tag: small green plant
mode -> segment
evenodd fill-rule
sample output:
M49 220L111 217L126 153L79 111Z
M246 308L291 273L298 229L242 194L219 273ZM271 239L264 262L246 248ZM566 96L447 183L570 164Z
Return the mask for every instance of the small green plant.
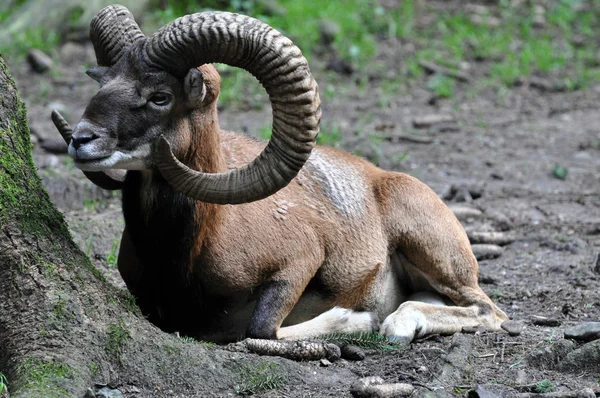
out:
M549 336L544 339L546 343L551 344L553 344L555 337L555 331L553 330L550 336Z
M436 74L428 81L427 85L428 89L432 91L437 97L444 98L448 98L453 95L454 87L454 80L451 78L440 74Z
M96 211L97 206L99 203L97 200L89 198L84 198L83 205L84 209L88 212L92 213Z
M397 155L394 155L392 158L392 162L396 164L402 164L408 157L409 153L410 152L406 151L401 154Z
M9 392L8 389L8 384L7 380L5 376L1 371L0 373L0 397L3 398L8 397Z
M117 265L119 248L120 244L120 240L116 239L114 239L112 243L111 251L109 253L106 257L106 261L107 265L109 268L113 268Z
M240 395L251 395L260 393L266 391L281 388L285 383L284 377L280 374L278 369L279 365L271 362L264 362L256 367L246 366L242 371L242 380L241 384L235 386L236 393Z
M496 300L500 298L502 296L502 292L498 289L492 289L494 290L490 291L489 296L492 300Z
M88 365L88 367L92 376L93 377L95 377L97 375L98 375L100 369L98 364L92 361L90 361Z
M551 172L554 177L559 179L564 180L567 178L568 174L568 168L564 166L558 165L556 165L552 167Z
M191 343L196 343L196 341L193 337L187 336L180 336L179 339L184 343L193 344Z
M538 393L542 394L551 392L555 389L553 383L548 380L543 380L535 384L535 392Z
M54 316L56 320L63 319L66 317L65 303L61 296L59 297L54 306L53 311Z
M315 339L334 343L338 345L345 345L349 344L363 348L384 351L394 351L400 349L401 345L397 343L390 342L387 337L378 333L372 333L359 332L355 333L334 333L322 335Z
M89 257L91 253L92 245L92 238L91 236L86 246L86 257L90 258Z
M111 354L115 355L119 360L119 362L123 363L122 352L125 345L131 338L130 333L124 321L121 318L119 321L111 323L108 327L107 332L107 342L105 347L107 351Z

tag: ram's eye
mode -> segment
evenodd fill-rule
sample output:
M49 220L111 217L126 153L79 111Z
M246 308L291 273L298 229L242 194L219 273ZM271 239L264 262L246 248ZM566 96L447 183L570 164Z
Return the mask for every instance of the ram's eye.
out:
M159 106L163 106L168 104L171 100L171 95L170 95L166 93L154 93L149 99L149 101Z

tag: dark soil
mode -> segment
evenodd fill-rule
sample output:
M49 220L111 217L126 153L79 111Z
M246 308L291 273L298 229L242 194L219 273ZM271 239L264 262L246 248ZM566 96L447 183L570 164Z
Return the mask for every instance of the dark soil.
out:
M326 371L346 369L359 376L382 376L386 382L407 382L460 396L480 384L494 385L507 396L528 390L525 386L547 379L560 391L599 388L600 368L583 362L570 367L560 365L563 329L583 321L600 320L600 114L600 86L564 93L551 93L524 85L499 94L493 89L471 87L468 83L459 83L454 98L433 100L423 81L411 82L393 96L383 94L378 74L371 75L366 87L358 87L350 78L334 77L317 63L313 69L324 93L327 81L349 79L343 91L323 101L323 124L340 127L343 136L339 147L362 154L385 168L403 171L418 177L446 199L453 187L465 186L477 199L461 204L483 210L483 216L462 221L467 230L511 232L516 238L499 258L480 261L480 280L484 290L514 319L525 321L523 334L513 337L503 332L430 338L414 343L408 351L395 354L371 352L363 362L340 361L330 366ZM28 108L35 148L34 159L47 190L68 219L75 241L116 285L123 286L112 259L123 228L119 197L92 186L64 155L49 154L40 144L60 138L50 122L50 109L57 108L75 125L88 101L98 87L82 73L94 60L91 46L70 43L62 47L59 73L42 75L32 72L27 64L12 63L11 68ZM259 128L271 121L268 106L261 110L221 109L220 118L223 128L258 135ZM349 386L302 388L292 385L270 392L264 396L349 396ZM391 41L383 43L377 61L386 70L395 70L402 61L405 43ZM428 114L451 114L457 121L450 126L415 129L413 119ZM531 320L533 315L557 318L561 323L559 327L537 326ZM552 170L557 165L569 170L565 179L558 178ZM324 371L317 362L304 364L318 375ZM413 142L408 136L427 137L426 143ZM470 72L477 76L479 66L474 63ZM581 344L576 343L565 350L572 351Z

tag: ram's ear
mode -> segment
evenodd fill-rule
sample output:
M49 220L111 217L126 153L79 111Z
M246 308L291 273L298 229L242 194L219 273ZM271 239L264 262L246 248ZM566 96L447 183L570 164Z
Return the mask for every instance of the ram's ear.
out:
M204 99L206 94L206 88L204 82L204 78L201 71L195 68L191 68L185 77L184 82L184 90L187 100L189 107L194 107L201 103Z
M86 71L86 74L91 78L97 82L101 84L103 83L103 78L105 74L108 70L110 68L102 66L97 66L91 68Z

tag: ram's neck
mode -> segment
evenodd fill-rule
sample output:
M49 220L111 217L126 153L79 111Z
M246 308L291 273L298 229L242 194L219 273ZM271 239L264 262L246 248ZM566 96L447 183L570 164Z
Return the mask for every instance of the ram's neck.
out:
M226 172L227 168L221 149L218 118L216 104L212 104L209 109L202 109L192 112L186 122L191 134L187 152L182 154L183 162L190 168L204 172L211 173Z
M168 247L162 246L160 256L178 257L176 261L188 270L201 253L207 238L216 234L225 210L224 206L201 202L187 197L173 189L158 171L129 172L123 191L123 207L127 230L132 235L137 233L138 237L132 236L134 244L143 245L153 242L157 244L163 239L176 238ZM219 129L215 107L214 112L194 112L186 124L192 134L185 138L188 150L176 155L182 162L192 169L210 173L223 172L227 170L220 147ZM170 263L167 258L162 258L163 263ZM170 255L164 251L172 251ZM149 253L154 250L149 247ZM181 258L182 253L185 258Z

